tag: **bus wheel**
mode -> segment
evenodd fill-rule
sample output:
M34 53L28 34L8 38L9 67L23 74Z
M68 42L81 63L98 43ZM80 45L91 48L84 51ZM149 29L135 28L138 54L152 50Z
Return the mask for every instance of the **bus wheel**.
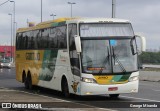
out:
M29 89L29 86L27 77L24 77L24 85L26 89Z
M27 77L25 77L24 81L25 79L24 84L26 89L32 89L33 88L32 83L32 79L30 74L28 74Z
M29 74L27 77L28 85L28 89L32 90L31 89L33 88L31 75Z
M69 91L68 84L66 79L62 79L62 92L64 97L68 98L70 96Z
M110 98L111 98L115 99L119 97L119 94L109 94Z

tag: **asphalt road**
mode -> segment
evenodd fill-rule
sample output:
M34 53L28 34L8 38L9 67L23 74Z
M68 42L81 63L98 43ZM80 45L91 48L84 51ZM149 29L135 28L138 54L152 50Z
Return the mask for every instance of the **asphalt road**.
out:
M91 106L100 108L102 110L109 110L107 109L122 111L129 111L127 110L134 111L151 111L149 110L159 111L160 109L160 108L138 108L134 106L134 108L127 108L129 107L133 107L131 106L136 104L140 105L146 103L150 105L151 104L160 105L160 82L154 82L144 81L140 81L139 92L140 93L132 94L123 94L117 99L111 99L106 95L97 96L79 97L72 96L71 98L67 99L62 97L60 92L55 91L43 88L37 87L34 90L30 91L25 89L23 84L16 81L15 78L15 69L13 68L11 69L0 69L0 88L7 88L22 91L32 94L36 93L37 94L51 98L54 98L66 101L70 101L74 103L78 103L83 104L87 106ZM114 108L110 106L117 106L118 108ZM119 108L120 106L122 108Z

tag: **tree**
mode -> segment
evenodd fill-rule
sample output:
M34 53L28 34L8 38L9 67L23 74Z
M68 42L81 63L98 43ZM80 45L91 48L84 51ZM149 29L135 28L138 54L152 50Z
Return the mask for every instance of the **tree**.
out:
M140 55L139 56L140 61L144 64L160 64L160 52L144 52Z

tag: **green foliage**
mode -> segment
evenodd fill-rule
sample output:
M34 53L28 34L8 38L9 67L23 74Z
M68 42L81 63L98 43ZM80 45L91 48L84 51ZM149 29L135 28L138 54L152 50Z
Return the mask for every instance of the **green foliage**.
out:
M144 64L160 64L160 52L144 52L140 55L139 56L140 62Z

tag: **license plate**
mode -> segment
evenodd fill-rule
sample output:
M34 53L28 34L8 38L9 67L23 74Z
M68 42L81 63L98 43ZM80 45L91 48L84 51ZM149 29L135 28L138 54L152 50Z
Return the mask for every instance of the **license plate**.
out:
M118 87L112 87L108 88L108 91L114 91L118 90Z

